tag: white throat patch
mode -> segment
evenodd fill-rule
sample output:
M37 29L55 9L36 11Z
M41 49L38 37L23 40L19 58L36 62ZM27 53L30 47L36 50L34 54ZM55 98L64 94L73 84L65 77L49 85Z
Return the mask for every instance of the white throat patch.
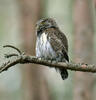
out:
M41 36L41 41L45 44L47 41L47 34L45 34L45 31Z
M50 43L47 39L47 34L43 33L42 33L40 37L41 38L37 38L36 47L36 56L38 57L51 58L49 59L54 58L56 57L56 55L52 48Z

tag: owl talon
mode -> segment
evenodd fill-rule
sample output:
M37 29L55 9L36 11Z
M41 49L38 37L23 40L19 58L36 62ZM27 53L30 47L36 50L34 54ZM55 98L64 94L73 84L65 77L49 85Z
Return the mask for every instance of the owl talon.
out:
M38 59L40 60L44 60L44 58L39 57Z
M39 61L40 59L41 61L41 58L37 57Z
M52 60L46 60L50 63L52 63Z
M56 59L52 59L51 62L52 64L56 64L58 61Z
M53 62L52 60L52 64L56 64L58 62L54 60Z
M48 61L48 60L42 57L41 57L37 59L44 61Z

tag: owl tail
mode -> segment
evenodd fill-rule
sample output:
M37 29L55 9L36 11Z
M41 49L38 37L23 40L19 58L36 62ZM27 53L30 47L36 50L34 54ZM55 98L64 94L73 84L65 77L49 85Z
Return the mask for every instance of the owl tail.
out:
M64 80L68 77L68 73L66 69L59 69L62 79Z

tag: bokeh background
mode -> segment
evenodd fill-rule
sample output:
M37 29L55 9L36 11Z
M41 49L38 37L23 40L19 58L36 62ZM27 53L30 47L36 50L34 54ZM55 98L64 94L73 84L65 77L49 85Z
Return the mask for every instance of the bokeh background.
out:
M35 26L36 22L41 18L47 17L51 17L55 19L58 24L60 28L66 35L68 39L69 47L69 53L70 61L78 63L83 62L90 64L96 64L96 30L96 16L96 0L0 0L0 65L8 59L4 59L4 54L9 53L15 52L14 50L7 48L5 49L1 46L8 44L13 45L19 48L27 54L34 55L35 55L35 40L36 42ZM79 72L74 72L69 71L69 77L68 79L63 81L58 73L52 68L44 67L40 67L34 64L27 64L25 65L17 65L11 68L7 71L0 74L0 100L96 100L96 74Z

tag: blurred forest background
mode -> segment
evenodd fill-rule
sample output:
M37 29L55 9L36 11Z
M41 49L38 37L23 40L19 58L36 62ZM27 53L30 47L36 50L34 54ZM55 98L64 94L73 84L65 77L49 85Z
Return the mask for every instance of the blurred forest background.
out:
M96 60L96 19L96 0L0 0L0 66L5 60L3 56L5 52L6 53L16 52L10 49L3 49L2 46L8 44L10 44L20 48L28 54L35 55L35 43L36 39L35 30L35 25L37 21L41 18L46 17L51 17L55 19L58 24L60 28L66 35L68 39L69 45L69 53L70 61L73 61L77 63L82 62L88 63L89 64L96 63L95 58ZM69 77L68 79L63 81L58 73L53 69L51 69L47 67L34 67L38 65L29 64L27 65L18 65L11 68L6 72L3 72L0 76L0 100L96 100L96 74L79 72L73 72L69 71Z

